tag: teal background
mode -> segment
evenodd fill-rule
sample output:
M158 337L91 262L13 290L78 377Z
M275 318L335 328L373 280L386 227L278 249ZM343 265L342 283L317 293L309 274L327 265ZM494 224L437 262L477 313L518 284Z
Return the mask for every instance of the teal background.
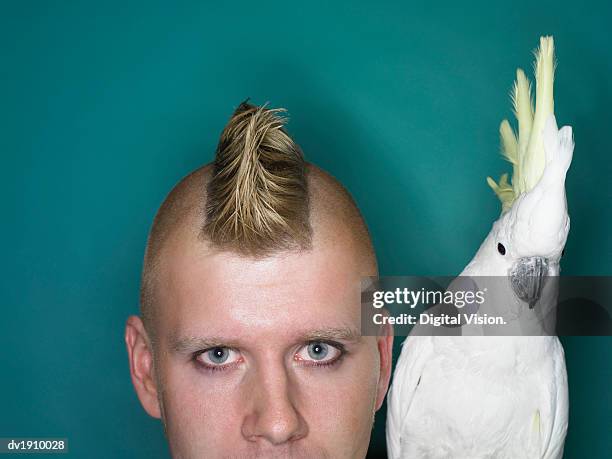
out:
M570 2L454 3L434 8L408 2L289 3L223 2L47 2L4 2L0 19L1 72L0 171L2 257L0 283L3 316L0 320L0 436L68 436L72 457L163 458L168 454L160 423L144 414L132 389L123 340L125 318L138 310L139 274L147 232L157 207L176 181L211 158L220 132L234 108L244 99L288 108L291 118L288 128L309 159L334 174L352 192L370 225L383 275L453 275L469 261L499 213L499 204L484 179L510 169L499 155L498 123L511 114L509 93L518 65L532 78L532 53L541 35L554 34L557 49L556 112L559 123L573 125L577 147L566 184L572 225L563 265L565 274L612 275L610 107L612 101L610 28L612 12L611 2ZM612 431L612 338L564 338L569 376L571 408L565 458L610 458ZM384 450L383 414L379 415L371 447L373 458Z

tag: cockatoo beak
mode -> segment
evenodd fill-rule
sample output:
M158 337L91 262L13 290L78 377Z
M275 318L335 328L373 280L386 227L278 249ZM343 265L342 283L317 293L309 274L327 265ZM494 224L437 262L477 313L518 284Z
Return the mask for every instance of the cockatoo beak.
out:
M534 256L520 258L513 267L510 274L511 282L512 287L517 297L528 304L531 310L539 299L548 271L549 264L548 259L541 257Z

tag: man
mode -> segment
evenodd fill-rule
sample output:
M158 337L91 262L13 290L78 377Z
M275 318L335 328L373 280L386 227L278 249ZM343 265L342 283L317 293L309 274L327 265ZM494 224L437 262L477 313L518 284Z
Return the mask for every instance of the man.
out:
M334 178L304 160L301 151L284 130L283 109L268 109L244 103L239 106L221 135L214 164L200 168L185 178L171 191L156 215L148 240L144 263L141 294L141 317L130 316L125 331L132 381L142 405L149 415L162 419L173 458L362 458L366 455L375 411L380 408L389 384L393 335L390 327L382 328L378 337L360 336L360 283L363 276L377 276L377 263L366 226L350 195Z

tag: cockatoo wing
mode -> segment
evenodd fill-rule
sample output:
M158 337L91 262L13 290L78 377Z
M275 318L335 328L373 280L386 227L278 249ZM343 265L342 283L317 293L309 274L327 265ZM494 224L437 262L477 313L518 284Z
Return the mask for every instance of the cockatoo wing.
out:
M392 459L401 458L401 442L409 410L416 390L420 381L422 372L433 351L433 344L430 336L413 336L409 335L402 344L402 350L395 369L392 383L387 397L387 420L386 433L388 457Z
M554 384L549 395L550 399L550 403L548 413L544 413L547 417L542 418L543 426L543 432L542 459L561 459L563 456L564 443L567 431L568 422L569 400L568 394L567 375L563 349L559 341L555 340L557 351L553 354L554 374Z

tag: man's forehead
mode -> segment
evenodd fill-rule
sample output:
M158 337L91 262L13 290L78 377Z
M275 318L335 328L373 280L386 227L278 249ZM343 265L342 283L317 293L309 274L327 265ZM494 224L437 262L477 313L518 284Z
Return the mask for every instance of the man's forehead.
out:
M183 284L197 284L202 283L223 285L236 282L245 287L285 285L300 283L336 283L361 277L356 265L354 253L342 247L339 243L316 247L307 250L278 252L266 257L254 258L227 251L220 251L209 247L205 242L191 243L175 243L160 261L162 271L176 283Z
M160 267L160 278L157 284L160 314L180 326L186 321L202 321L212 325L217 322L238 326L242 324L257 325L261 327L290 326L300 316L302 320L309 320L312 326L322 326L335 319L353 321L359 312L361 278L350 255L327 250L314 249L300 252L287 252L260 259L247 258L230 252L222 252L183 245L167 252Z

